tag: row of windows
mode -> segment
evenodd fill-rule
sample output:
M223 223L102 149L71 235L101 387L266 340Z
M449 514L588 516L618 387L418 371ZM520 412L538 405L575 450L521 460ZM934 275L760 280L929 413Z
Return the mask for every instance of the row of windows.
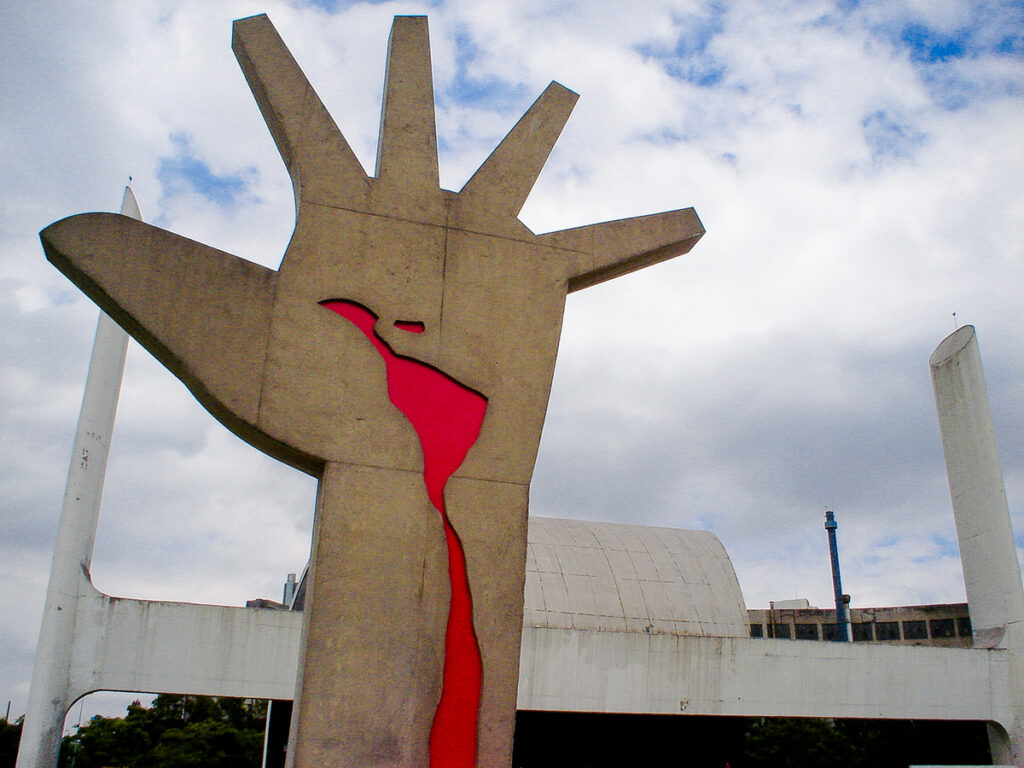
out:
M918 640L949 638L970 638L972 632L970 619L965 617L925 620L858 622L852 624L853 640L859 642ZM798 623L780 623L767 625L767 636L764 624L751 624L750 636L756 638L768 636L782 639L837 640L837 625L833 623Z

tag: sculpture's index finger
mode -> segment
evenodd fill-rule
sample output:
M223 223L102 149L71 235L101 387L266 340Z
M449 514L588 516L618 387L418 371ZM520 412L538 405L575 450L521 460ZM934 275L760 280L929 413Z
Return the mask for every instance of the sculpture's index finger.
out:
M491 218L504 216L510 219L517 217L536 181L578 98L578 94L553 81L465 185L460 193L467 207L466 213Z
M358 210L364 208L367 180L365 172L343 135L267 16L259 15L237 20L233 24L232 48L293 181L297 203L301 198L312 202L341 203Z

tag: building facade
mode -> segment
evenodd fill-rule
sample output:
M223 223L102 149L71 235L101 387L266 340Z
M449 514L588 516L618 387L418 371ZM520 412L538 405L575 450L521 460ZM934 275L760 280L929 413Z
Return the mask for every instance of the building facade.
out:
M849 611L852 640L858 643L916 645L971 648L972 644L972 626L966 603L909 606L856 608ZM785 601L764 609L751 609L747 611L750 624L750 637L755 638L766 638L829 641L837 639L835 609L810 606L806 601Z

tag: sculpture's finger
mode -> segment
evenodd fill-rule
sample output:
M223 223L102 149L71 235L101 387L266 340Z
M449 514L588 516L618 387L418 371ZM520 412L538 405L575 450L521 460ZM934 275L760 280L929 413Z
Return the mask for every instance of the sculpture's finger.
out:
M575 291L688 252L706 231L692 207L668 212L589 225L540 235L537 240L546 245L570 251L567 255L568 269L568 290Z
M368 179L356 156L266 15L259 15L234 21L232 48L292 178L297 206L300 199L312 202L339 204L357 210L365 210Z
M437 145L432 75L427 20L425 16L397 16L394 20L389 40L386 74L378 147L375 196L388 195L391 202L414 210L402 212L414 215L417 204L428 201L438 207L443 206L439 189Z
M552 82L460 191L461 209L465 214L490 217L505 216L510 221L515 221L564 126L579 96L556 82Z
M213 415L246 440L308 471L310 462L256 432L260 391L277 273L259 265L119 214L93 213L70 217L52 224L39 234L48 259L63 273L177 376Z

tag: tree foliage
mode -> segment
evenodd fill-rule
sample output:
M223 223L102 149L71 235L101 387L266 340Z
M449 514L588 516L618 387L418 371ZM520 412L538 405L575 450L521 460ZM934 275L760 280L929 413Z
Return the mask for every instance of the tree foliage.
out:
M738 768L903 768L909 764L991 764L985 729L977 723L843 719L781 718L758 718L750 721L744 737L744 754Z
M259 768L261 761L266 702L250 700L161 694L154 699L151 707L144 707L137 701L128 707L126 716L119 718L95 717L62 742L60 768L189 768L193 766L207 768Z
M12 723L7 721L6 718L0 720L0 767L4 768L15 765L22 727L23 717L20 717Z
M851 743L841 727L831 720L799 718L762 718L753 721L745 736L746 765L767 768L849 768L864 765L861 746Z

